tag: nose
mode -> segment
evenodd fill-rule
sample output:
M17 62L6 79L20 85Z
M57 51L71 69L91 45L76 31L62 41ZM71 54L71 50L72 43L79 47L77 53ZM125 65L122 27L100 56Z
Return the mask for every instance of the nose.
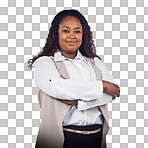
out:
M77 37L74 35L69 35L68 38L71 39L75 39Z
M74 33L72 32L71 32L68 37L68 38L73 39L77 38L76 37Z

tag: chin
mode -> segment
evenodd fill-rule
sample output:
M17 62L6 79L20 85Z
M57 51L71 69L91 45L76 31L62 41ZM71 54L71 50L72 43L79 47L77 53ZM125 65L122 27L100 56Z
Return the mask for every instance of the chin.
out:
M67 49L67 52L72 52L72 53L77 51L78 49L79 48L73 49L74 48L71 48Z

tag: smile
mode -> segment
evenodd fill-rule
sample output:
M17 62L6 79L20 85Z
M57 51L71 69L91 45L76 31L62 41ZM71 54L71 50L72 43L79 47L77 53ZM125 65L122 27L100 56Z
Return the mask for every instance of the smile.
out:
M70 45L74 45L77 41L65 41Z

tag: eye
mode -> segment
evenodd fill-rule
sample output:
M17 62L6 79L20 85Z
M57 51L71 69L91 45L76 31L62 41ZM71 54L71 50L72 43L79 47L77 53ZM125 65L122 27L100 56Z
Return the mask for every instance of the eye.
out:
M81 31L77 30L79 31L75 31L75 33L81 33Z
M69 30L63 30L63 32L68 33L69 33Z

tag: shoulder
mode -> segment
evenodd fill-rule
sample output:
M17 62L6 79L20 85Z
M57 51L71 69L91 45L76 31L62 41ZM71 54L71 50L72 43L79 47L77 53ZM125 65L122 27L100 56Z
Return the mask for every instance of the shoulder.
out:
M104 64L102 60L101 61L98 57L94 57L94 60L95 64Z
M88 60L91 64L95 64L96 66L99 65L104 65L104 63L97 57L92 58L84 56L82 57L84 57L87 62Z
M40 64L45 63L43 64L48 63L50 63L48 64L53 63L53 59L52 61L51 57L47 56L41 56L43 57L39 57L34 63L34 66L38 64Z
M52 57L47 56L44 56L40 57L34 62L35 64L39 62L52 61L54 61L50 58Z
M94 60L96 66L102 71L108 71L108 68L107 67L102 60L101 60L97 57L95 57Z

